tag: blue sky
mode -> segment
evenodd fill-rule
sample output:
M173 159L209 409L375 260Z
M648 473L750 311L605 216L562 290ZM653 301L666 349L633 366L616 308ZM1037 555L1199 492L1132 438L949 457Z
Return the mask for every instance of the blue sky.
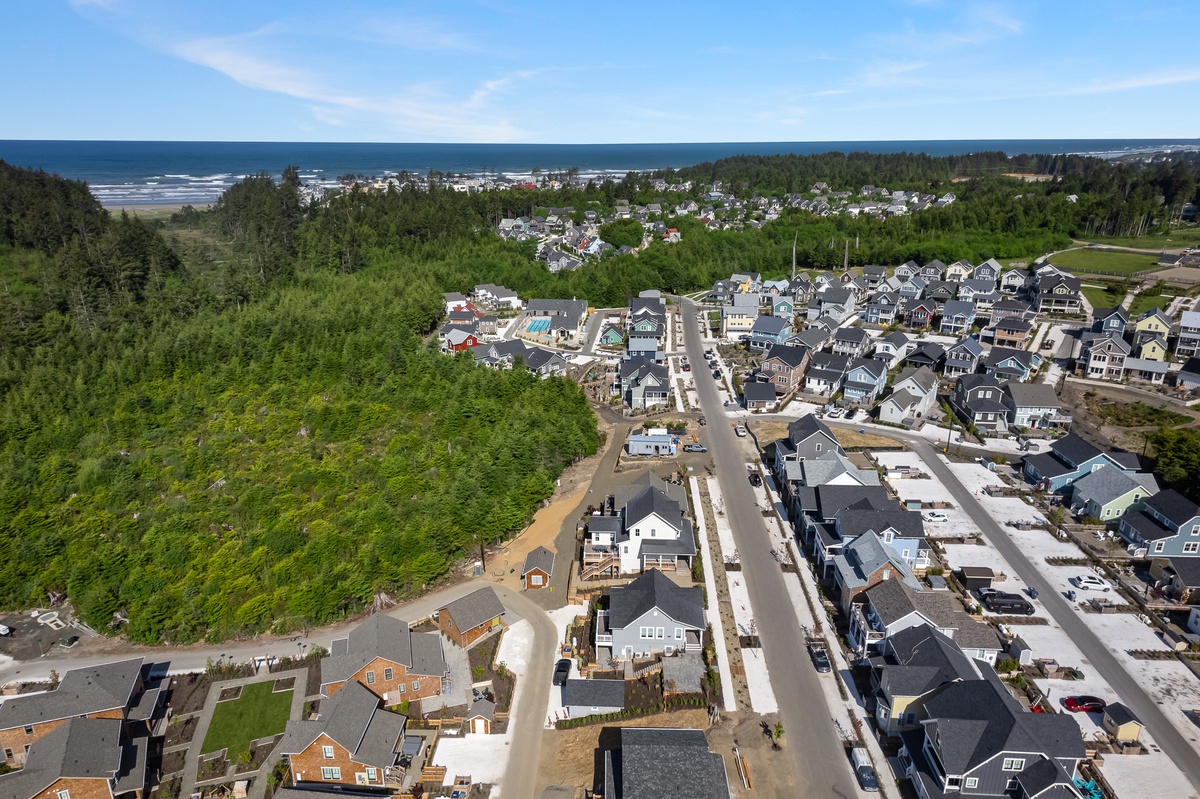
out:
M154 0L7 0L0 29L0 138L452 142L616 142L1181 137L1200 136L1200 61L1194 56L1200 2L860 0L856 2L615 2L578 4L537 0L416 3L375 0L162 2Z

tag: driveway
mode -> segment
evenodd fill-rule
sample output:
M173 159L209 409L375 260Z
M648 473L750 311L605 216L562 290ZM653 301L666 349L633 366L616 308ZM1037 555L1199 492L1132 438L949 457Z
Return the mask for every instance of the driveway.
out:
M750 456L748 439L738 440L729 424L709 424L710 453L717 465L717 474L740 559L768 670L776 678L779 716L790 740L782 756L789 758L798 796L856 796L860 794L833 726L821 686L814 670L796 666L808 662L792 605L779 599L788 595L783 574L772 552L772 545L757 502L758 498L746 478L745 462ZM704 349L697 323L697 305L689 300L681 300L686 355L695 363L702 361ZM711 420L723 419L721 401L714 380L697 380L697 391L702 409Z

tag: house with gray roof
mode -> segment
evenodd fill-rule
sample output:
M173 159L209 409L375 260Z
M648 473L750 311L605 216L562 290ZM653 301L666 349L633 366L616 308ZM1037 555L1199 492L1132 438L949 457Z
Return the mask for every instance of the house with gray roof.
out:
M384 789L391 781L397 784L404 772L397 765L407 721L406 716L380 709L379 697L357 682L351 681L331 697L322 701L318 718L289 721L277 750L287 759L294 784L303 786L309 783L324 787L341 786L367 786Z
M671 396L669 373L667 367L648 358L640 357L621 362L618 372L617 380L614 384L614 391L622 396L626 405L635 410L642 410L667 404Z
M1135 454L1117 450L1103 451L1078 435L1071 433L1055 441L1050 447L1049 452L1026 455L1023 461L1023 473L1026 479L1034 483L1044 483L1047 491L1060 492L1084 476L1103 468L1114 468L1130 473L1138 472L1139 462Z
M876 341L872 357L883 362L889 370L898 365L908 354L915 345L914 341L907 333L896 331Z
M1003 347L993 347L987 355L985 365L985 372L1001 380L1012 380L1020 382L1028 381L1041 363L1041 356L1033 352Z
M790 316L759 316L754 321L751 328L748 345L750 349L761 350L765 351L778 344L785 344L792 334L792 321Z
M920 728L901 734L900 762L921 799L941 799L948 795L968 795L990 799L1009 799L1014 796L1047 799L1078 799L1081 795L1073 783L1085 754L1080 726L1070 714L1032 713L1020 705L994 673L985 673L983 679L953 682L925 700L918 719Z
M1065 415L1060 412L1060 402L1053 386L1043 383L1023 383L1011 380L1004 384L1001 400L1008 409L1008 427L1015 429L1045 429L1062 426Z
M984 358L985 350L983 346L976 338L968 336L955 343L946 350L943 372L949 380L961 375L967 375L976 373Z
M782 478L783 466L786 462L818 458L830 452L844 453L843 449L831 430L821 419L811 413L788 424L787 437L776 443L775 461L773 469L777 478Z
M562 687L562 705L569 717L574 718L617 713L625 709L625 681L621 679L568 679Z
M492 587L484 587L452 601L436 612L438 628L445 635L461 647L467 647L480 638L503 626L502 618L506 611Z
M69 799L72 791L79 798L99 797L115 799L125 796L139 798L146 787L146 768L149 749L149 737L128 737L120 718L74 717L61 723L21 751L23 767L0 776L0 799L43 799L50 797Z
M834 335L832 350L834 354L847 356L853 358L863 357L868 354L873 340L864 328L846 327L837 329Z
M1096 519L1103 523L1119 520L1126 510L1139 505L1142 500L1159 493L1159 487L1153 475L1148 473L1128 473L1121 470L1104 468L1087 474L1075 481L1071 487L1071 509L1077 516Z
M954 641L929 624L921 623L898 632L882 642L880 655L871 658L871 686L875 699L875 718L879 729L888 735L896 735L903 731L917 729L918 717L926 699L949 683L982 679L982 664L966 656Z
M321 695L330 698L349 682L358 682L388 705L441 694L449 675L440 634L412 632L406 622L382 613L375 613L349 632L348 637L332 641L329 656L321 660Z
M548 585L553 572L556 557L555 553L543 546L538 546L528 553L523 563L521 575L526 590L542 588Z
M27 750L67 719L80 717L125 719L130 717L129 709L143 702L141 696L149 690L154 693L145 699L152 713L160 700L158 685L148 686L142 656L126 660L68 670L55 688L44 692L23 694L6 698L0 706L0 742L4 749L4 762L11 766L19 766L24 763Z
M947 300L941 308L941 318L939 326L939 332L950 335L964 335L969 331L975 320L975 306L973 302L962 300Z
M1145 550L1143 556L1158 557L1200 557L1200 506L1172 488L1144 499L1140 508L1129 508L1121 518L1119 529L1121 535L1130 545L1130 550Z
M1002 403L1003 391L1001 383L994 376L979 374L960 375L955 381L954 388L950 398L950 404L960 417L981 431L992 433L1007 430L1008 408Z
M627 585L615 587L610 590L608 609L597 611L595 646L610 649L612 659L626 659L661 654L670 655L676 651L697 652L703 649L703 635L707 623L704 611L703 589L698 587L685 588L677 585L656 569L651 569Z
M848 402L866 404L872 404L882 391L886 383L887 370L882 362L871 358L859 357L851 361L847 368L842 386L843 398Z
M723 757L710 750L703 731L696 729L626 728L619 729L620 747L603 752L603 793L603 799L662 799L666 797L693 799L730 799L731 795Z
M844 613L849 613L852 605L859 595L869 587L883 581L896 580L907 582L913 587L917 587L916 577L895 549L885 544L878 533L870 531L853 539L832 557L833 580L839 603Z

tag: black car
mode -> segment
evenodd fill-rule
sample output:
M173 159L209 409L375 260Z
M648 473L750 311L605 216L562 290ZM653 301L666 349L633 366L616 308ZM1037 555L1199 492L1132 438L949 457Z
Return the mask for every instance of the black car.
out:
M831 662L825 647L816 643L808 645L808 650L814 666L819 673L827 673L831 672Z
M563 686L569 677L571 665L570 659L561 659L557 661L554 669L552 683L555 686Z
M718 380L722 377L719 371L714 370L713 372L712 370L712 377Z
M1035 611L1034 606L1022 597L1016 594L1001 592L989 593L982 598L986 608L995 613L1004 613L1026 615L1033 615Z
M761 487L763 482L759 474L755 473L750 473L748 477L750 484L756 487Z

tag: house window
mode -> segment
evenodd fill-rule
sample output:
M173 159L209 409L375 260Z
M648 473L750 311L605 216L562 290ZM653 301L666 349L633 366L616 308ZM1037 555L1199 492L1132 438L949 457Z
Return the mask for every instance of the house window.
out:
M392 682L394 673L392 668L384 668L384 678L386 682Z
M1023 770L1025 766L1025 758L1004 758L1002 766L1002 770L1008 772L1018 772Z
M1200 551L1200 542L1189 542L1184 544L1183 549L1183 554L1194 554Z
M372 671L368 671L366 674L366 683L370 685L375 683L375 673Z
M1192 525L1191 531L1191 535L1195 536L1196 535L1200 535L1200 524Z
M12 760L14 756L13 751L9 748L4 749L5 759L8 760Z
M665 639L665 629L662 627L658 627L656 631L656 639Z
M969 789L978 788L978 778L969 777L964 780L964 787Z
M402 694L406 692L406 687L404 683L400 683L397 687L398 693Z
M1164 548L1164 542L1160 541L1155 543L1154 552L1159 553L1163 552Z
M648 627L639 627L639 637L643 639L653 638L653 632L652 628Z
M684 632L682 628L676 628L675 633L675 640L682 640L684 637Z
M321 771L323 780L340 781L341 777L340 767L322 767Z
M367 776L368 780L373 782L377 780L378 776L378 772L376 768L367 768Z
M24 734L29 735L33 733L33 727L29 725L25 725L27 726L24 726Z
M414 691L418 691L420 687L420 685L419 681L413 681L412 684L412 690Z
M822 450L823 445L820 443L816 443L815 447L815 451L817 452L821 452Z
M70 799L70 795L69 790L63 789L65 790L60 790L56 792L57 796L57 799Z
M333 746L322 746L322 752L324 759L332 759L335 757L334 748Z

